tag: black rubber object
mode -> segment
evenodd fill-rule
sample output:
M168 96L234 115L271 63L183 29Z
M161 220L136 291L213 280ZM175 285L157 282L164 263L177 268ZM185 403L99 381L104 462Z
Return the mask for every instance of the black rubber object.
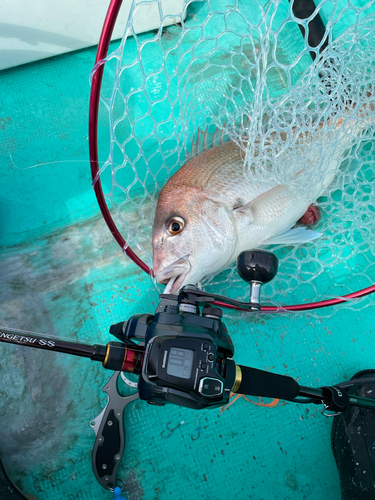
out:
M310 47L315 48L322 42L325 36L326 38L319 50L319 54L328 46L328 35L326 35L326 27L318 11L308 24L308 38L307 40ZM311 0L295 0L293 1L289 0L292 5L292 10L295 16L299 19L307 19L313 14L316 9L315 1ZM305 36L305 28L299 23L299 28L304 38ZM310 51L311 58L315 61L316 55L316 51Z
M208 306L207 306L203 308L202 312L202 316L208 315L212 316L216 316L220 319L222 318L223 314L222 310L219 308Z
M322 388L322 393L326 400L325 405L326 403L326 410L336 412L342 412L346 410L349 404L349 397L347 391L343 390L339 387L335 386L326 386Z
M276 275L278 270L278 260L275 254L269 251L256 249L257 250L248 250L240 253L237 259L237 270L240 277L248 283L255 281L262 283L267 283L273 279Z
M236 392L241 394L264 397L268 397L292 401L299 395L299 385L293 378L256 369L240 365L237 365L240 367L242 375L242 380L238 389Z
M111 476L116 465L115 457L120 451L121 444L120 441L120 421L116 418L113 408L108 414L106 424L103 429L103 442L98 447L98 451L96 454L96 469L100 478L102 478L106 475Z
M373 500L375 496L375 410L352 406L349 406L347 410L334 418L331 436L332 449L339 472L342 500ZM353 379L363 379L363 384L348 388L348 393L353 396L358 396L375 399L375 385L374 378L375 370L365 370L354 375ZM373 378L367 384L366 378Z

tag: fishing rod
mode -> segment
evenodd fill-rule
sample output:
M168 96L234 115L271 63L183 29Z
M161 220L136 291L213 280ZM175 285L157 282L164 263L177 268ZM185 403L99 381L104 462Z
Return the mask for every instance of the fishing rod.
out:
M78 356L101 362L104 368L115 372L102 389L108 394L108 402L101 414L89 422L96 435L92 456L93 471L99 483L106 489L113 490L118 483L117 472L125 448L125 435L123 417L126 406L138 398L156 406L173 404L198 410L221 407L228 404L231 394L236 393L252 396L275 398L296 403L323 404L322 414L326 416L338 415L350 406L375 409L375 399L349 395L348 391L351 387L375 382L375 377L316 388L301 385L291 377L270 372L235 363L233 342L222 319L223 311L214 305L218 301L255 312L260 309L260 289L262 284L274 278L278 268L277 257L269 251L259 250L240 253L237 263L238 272L250 285L249 302L239 302L220 296L206 293L191 285L184 286L178 295L163 294L154 314L137 314L110 327L109 332L118 340L109 342L105 345L74 342L31 332L0 327L0 342L15 344ZM118 389L118 378L123 372L138 375L137 391L129 396L122 396Z
M153 271L130 247L123 238L110 213L104 197L100 179L98 149L98 118L101 87L105 63L112 34L123 0L111 0L103 26L98 46L94 67L91 74L92 78L89 109L89 147L92 181L92 185L103 217L111 233L125 254L132 259L135 264L152 277ZM291 9L296 19L302 20L309 19L307 44L311 47L310 54L313 61L328 45L328 39L325 26L313 0L289 0L291 4ZM309 303L277 306L263 306L259 311L269 313L292 312L299 312L328 307L344 303L350 300L358 299L375 292L375 284L366 288L356 291L344 296ZM232 309L247 310L226 301L216 301L216 306ZM304 24L297 23L304 38L306 34ZM315 11L315 16L311 17Z
M323 403L326 410L343 411L350 405L375 409L375 400L357 396L353 398L337 393L336 388L348 388L363 380L353 380L330 387L314 388L300 385L291 377L249 367L235 364L218 340L215 328L219 319L219 309L208 307L201 318L212 318L214 334L211 338L200 331L200 341L193 337L166 339L160 340L150 347L150 339L146 339L147 349L130 341L127 337L132 329L144 326L133 324L143 320L142 315L133 316L127 321L110 326L110 333L121 338L122 342L109 342L105 345L92 345L61 340L55 337L17 329L0 327L0 342L30 347L78 356L101 362L104 368L114 371L122 371L138 375L143 371L149 381L156 379L161 380L163 388L170 386L185 392L193 386L192 376L186 374L195 373L191 368L199 366L204 375L205 382L218 384L217 387L200 384L198 388L199 397L190 398L181 392L176 400L176 394L172 391L168 395L154 388L151 398L147 391L143 391L141 399L159 405L161 401L176 404L194 409L224 406L228 401L230 392L253 396L275 398L298 403ZM181 304L187 304L186 296L190 302L193 289L189 288L181 292L182 299L178 309L162 298L159 307L164 306L164 311L151 320L159 325L170 325L165 316L179 314L178 320L181 324L181 316L186 322L183 333L190 332L190 314L199 314L185 311ZM163 352L163 359L167 351L166 373L158 374L156 368L161 364L160 353L164 348L169 350ZM185 352L185 345L189 348L204 352L200 359ZM210 328L205 320L196 323L202 329ZM213 373L204 366L204 361L214 366ZM189 380L185 383L173 381L173 377ZM235 354L230 340L227 347L230 353ZM143 367L145 352L147 352L147 366ZM222 364L227 364L224 372ZM375 378L365 381L375 382ZM308 399L296 399L301 396ZM209 344L214 339L215 345ZM133 321L132 327L127 326Z
M230 392L253 396L275 398L298 403L324 403L325 410L344 411L349 404L361 407L375 409L375 400L356 396L352 398L338 392L337 388L345 389L364 381L353 380L330 387L315 388L299 385L293 378L242 365L236 365L227 353L235 354L230 340L227 345L228 353L218 339L216 330L219 320L218 312L209 307L203 314L201 321L196 323L202 329L212 328L216 334L210 336L200 331L199 338L187 337L160 339L156 342L148 338L146 342L147 348L139 346L126 338L137 322L143 319L138 315L132 317L126 322L122 322L111 326L110 333L121 338L122 342L109 342L105 345L90 345L78 342L67 342L51 336L10 328L0 327L0 342L36 348L78 356L101 362L104 368L114 371L122 371L138 375L143 371L150 384L153 379L163 382L160 387L177 388L182 392L176 396L176 391L167 392L153 388L151 393L143 389L140 398L157 405L171 403L195 409L224 406L228 401ZM183 333L191 333L190 314L199 314L186 312L181 304L185 304L185 293L191 298L192 288L181 292L182 299L179 310L168 301L162 300L158 307L164 305L164 311L150 321L159 325L171 324L166 316L178 314L179 324L182 317L185 322ZM198 365L204 376L204 381L211 385L194 384L192 374ZM157 369L162 362L166 355L166 373L158 373ZM212 327L208 326L204 318L213 318ZM195 387L198 391L198 395L187 395L186 392L193 392ZM173 378L188 379L188 382L176 382ZM184 352L195 348L194 355ZM147 355L146 365L143 366L146 351ZM212 365L206 369L204 362ZM198 351L204 352L199 358ZM133 321L132 327L126 326ZM374 382L375 378L365 381ZM227 364L224 371L223 364ZM302 397L309 399L296 399Z

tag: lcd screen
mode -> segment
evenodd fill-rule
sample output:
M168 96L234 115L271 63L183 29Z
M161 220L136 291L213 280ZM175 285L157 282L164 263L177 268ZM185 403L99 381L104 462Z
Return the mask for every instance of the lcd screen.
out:
M170 350L168 359L167 368L167 374L173 376L186 379L190 378L192 370L193 362L194 351L187 349L178 348L172 347Z

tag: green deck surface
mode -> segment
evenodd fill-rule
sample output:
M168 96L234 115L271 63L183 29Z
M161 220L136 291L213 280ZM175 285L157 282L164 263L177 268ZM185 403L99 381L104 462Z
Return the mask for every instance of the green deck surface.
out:
M94 48L0 72L1 245L0 264L0 325L94 343L110 341L109 326L136 313L153 312L158 300L148 277L123 255L101 218L92 189L88 158L88 75L95 59ZM340 500L338 475L330 447L331 419L320 416L321 406L279 403L274 407L259 406L240 397L226 410L195 411L171 406L156 409L141 401L130 404L125 417L127 443L119 473L128 500L316 499ZM43 500L109 499L113 496L97 484L91 468L91 453L95 436L88 423L99 414L106 401L101 388L111 375L97 363L60 354L0 344L0 455L12 478L23 491ZM375 357L372 309L355 310L339 307L329 313L306 315L264 315L238 319L230 317L225 320L235 345L237 363L292 376L302 384L315 387L347 380L358 371L375 367ZM108 122L104 113L100 117L100 159L107 158ZM166 440L161 435L168 422L173 427L184 421ZM353 289L358 289L356 278L352 276Z

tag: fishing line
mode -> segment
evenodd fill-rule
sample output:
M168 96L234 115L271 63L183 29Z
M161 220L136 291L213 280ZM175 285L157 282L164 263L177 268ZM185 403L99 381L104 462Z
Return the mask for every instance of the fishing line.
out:
M140 258L134 252L125 241L118 229L110 213L104 197L99 173L98 146L98 117L101 86L106 58L113 30L122 4L122 0L111 0L103 26L99 42L92 76L89 111L89 145L91 172L95 194L103 217L111 233L126 255L147 274L153 277L153 270ZM289 311L298 312L327 307L343 303L348 300L360 298L375 292L375 284L368 287L343 296L325 300L302 304L275 306L262 306L260 312L272 312L276 313ZM327 46L327 39L323 40L325 35L324 24L318 12L308 23L309 31L309 37L307 41L311 49L310 54L313 59ZM314 2L309 0L307 2L298 0L292 3L292 9L296 19L304 20L310 17L316 9ZM233 309L242 309L216 301L217 306ZM305 29L303 25L298 23L300 29L305 38ZM310 33L314 31L316 29L315 37L310 37Z

